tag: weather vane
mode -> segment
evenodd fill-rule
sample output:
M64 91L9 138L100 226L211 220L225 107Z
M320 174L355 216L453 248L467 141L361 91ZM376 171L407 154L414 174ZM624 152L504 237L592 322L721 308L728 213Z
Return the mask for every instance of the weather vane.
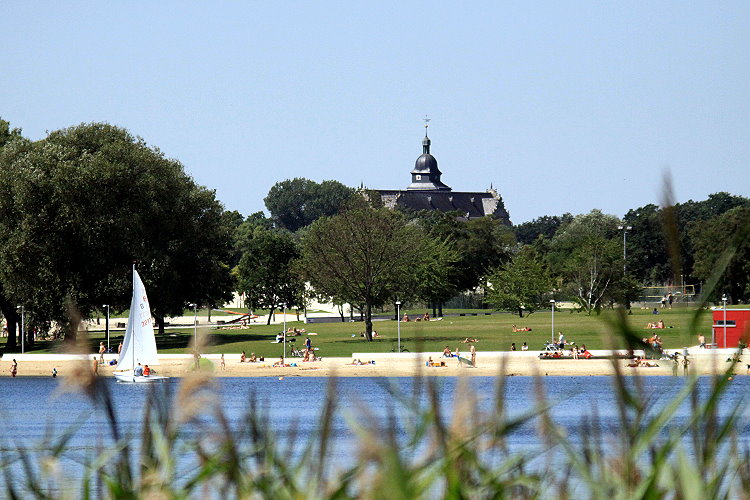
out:
M425 123L425 129L427 129L431 120L426 114L423 120Z

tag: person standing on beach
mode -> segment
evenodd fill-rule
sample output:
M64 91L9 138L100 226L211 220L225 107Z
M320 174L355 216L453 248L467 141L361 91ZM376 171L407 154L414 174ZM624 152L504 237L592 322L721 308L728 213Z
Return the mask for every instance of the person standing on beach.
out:
M224 353L221 354L220 363L221 369L224 370L226 369L226 367Z
M690 362L687 357L688 356L684 356L682 361L683 365L684 375L687 376L688 374L688 366L690 363Z
M458 361L458 365L457 366L461 367L460 349L460 348L461 347L457 346L454 356L456 357Z
M105 348L104 342L100 342L99 350L100 358L100 363L104 364L104 354L106 351L106 346Z
M474 344L471 344L470 348L471 358L472 367L476 368L476 349Z
M12 378L15 378L17 374L18 365L16 359L13 359L12 361L12 365L10 371Z

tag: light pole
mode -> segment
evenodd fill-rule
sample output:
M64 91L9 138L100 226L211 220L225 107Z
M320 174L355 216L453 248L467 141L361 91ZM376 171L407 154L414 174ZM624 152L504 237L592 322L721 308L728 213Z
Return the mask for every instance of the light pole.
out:
M556 301L553 299L550 300L552 317L551 338L551 342L553 343L555 342L554 333L554 319L555 305Z
M101 306L106 308L106 312L105 329L107 341L107 352L111 351L110 350L110 339L109 324L110 310L110 306L107 304L103 304L105 305Z
M401 352L400 339L400 321L401 323L400 308L401 303L400 301L396 301L397 313L397 340L398 338L397 348L399 353Z
M24 354L25 350L25 307L23 306L19 306L19 307L21 311L21 353Z
M627 231L632 230L632 226L626 226L622 225L617 227L618 229L623 231L623 273L627 272L626 271L626 256L627 258L626 249L626 239Z
M286 350L286 303L284 303L283 306L283 357L282 364L285 364Z
M726 306L727 302L727 298L725 294L723 294L722 298L724 314L723 324L724 336L723 346L726 350L727 347L726 340L727 329L726 331L727 325L726 315L727 311Z

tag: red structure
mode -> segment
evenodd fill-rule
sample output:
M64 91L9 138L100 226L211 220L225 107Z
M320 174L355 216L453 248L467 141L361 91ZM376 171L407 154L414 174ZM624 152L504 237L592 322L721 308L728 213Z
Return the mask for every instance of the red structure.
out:
M741 339L744 345L748 345L750 338L750 309L731 309L715 308L713 311L713 323L712 328L713 338L716 344L717 348L733 348L737 347Z

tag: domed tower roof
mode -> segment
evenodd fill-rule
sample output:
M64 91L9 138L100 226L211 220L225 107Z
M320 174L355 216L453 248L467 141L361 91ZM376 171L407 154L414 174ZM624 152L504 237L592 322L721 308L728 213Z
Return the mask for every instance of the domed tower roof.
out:
M412 178L412 182L407 188L407 190L430 190L451 191L450 187L441 182L440 178L442 174L438 168L438 164L436 159L430 152L430 148L431 142L425 130L425 136L422 142L423 148L423 154L418 157L415 163L415 167L411 172Z

